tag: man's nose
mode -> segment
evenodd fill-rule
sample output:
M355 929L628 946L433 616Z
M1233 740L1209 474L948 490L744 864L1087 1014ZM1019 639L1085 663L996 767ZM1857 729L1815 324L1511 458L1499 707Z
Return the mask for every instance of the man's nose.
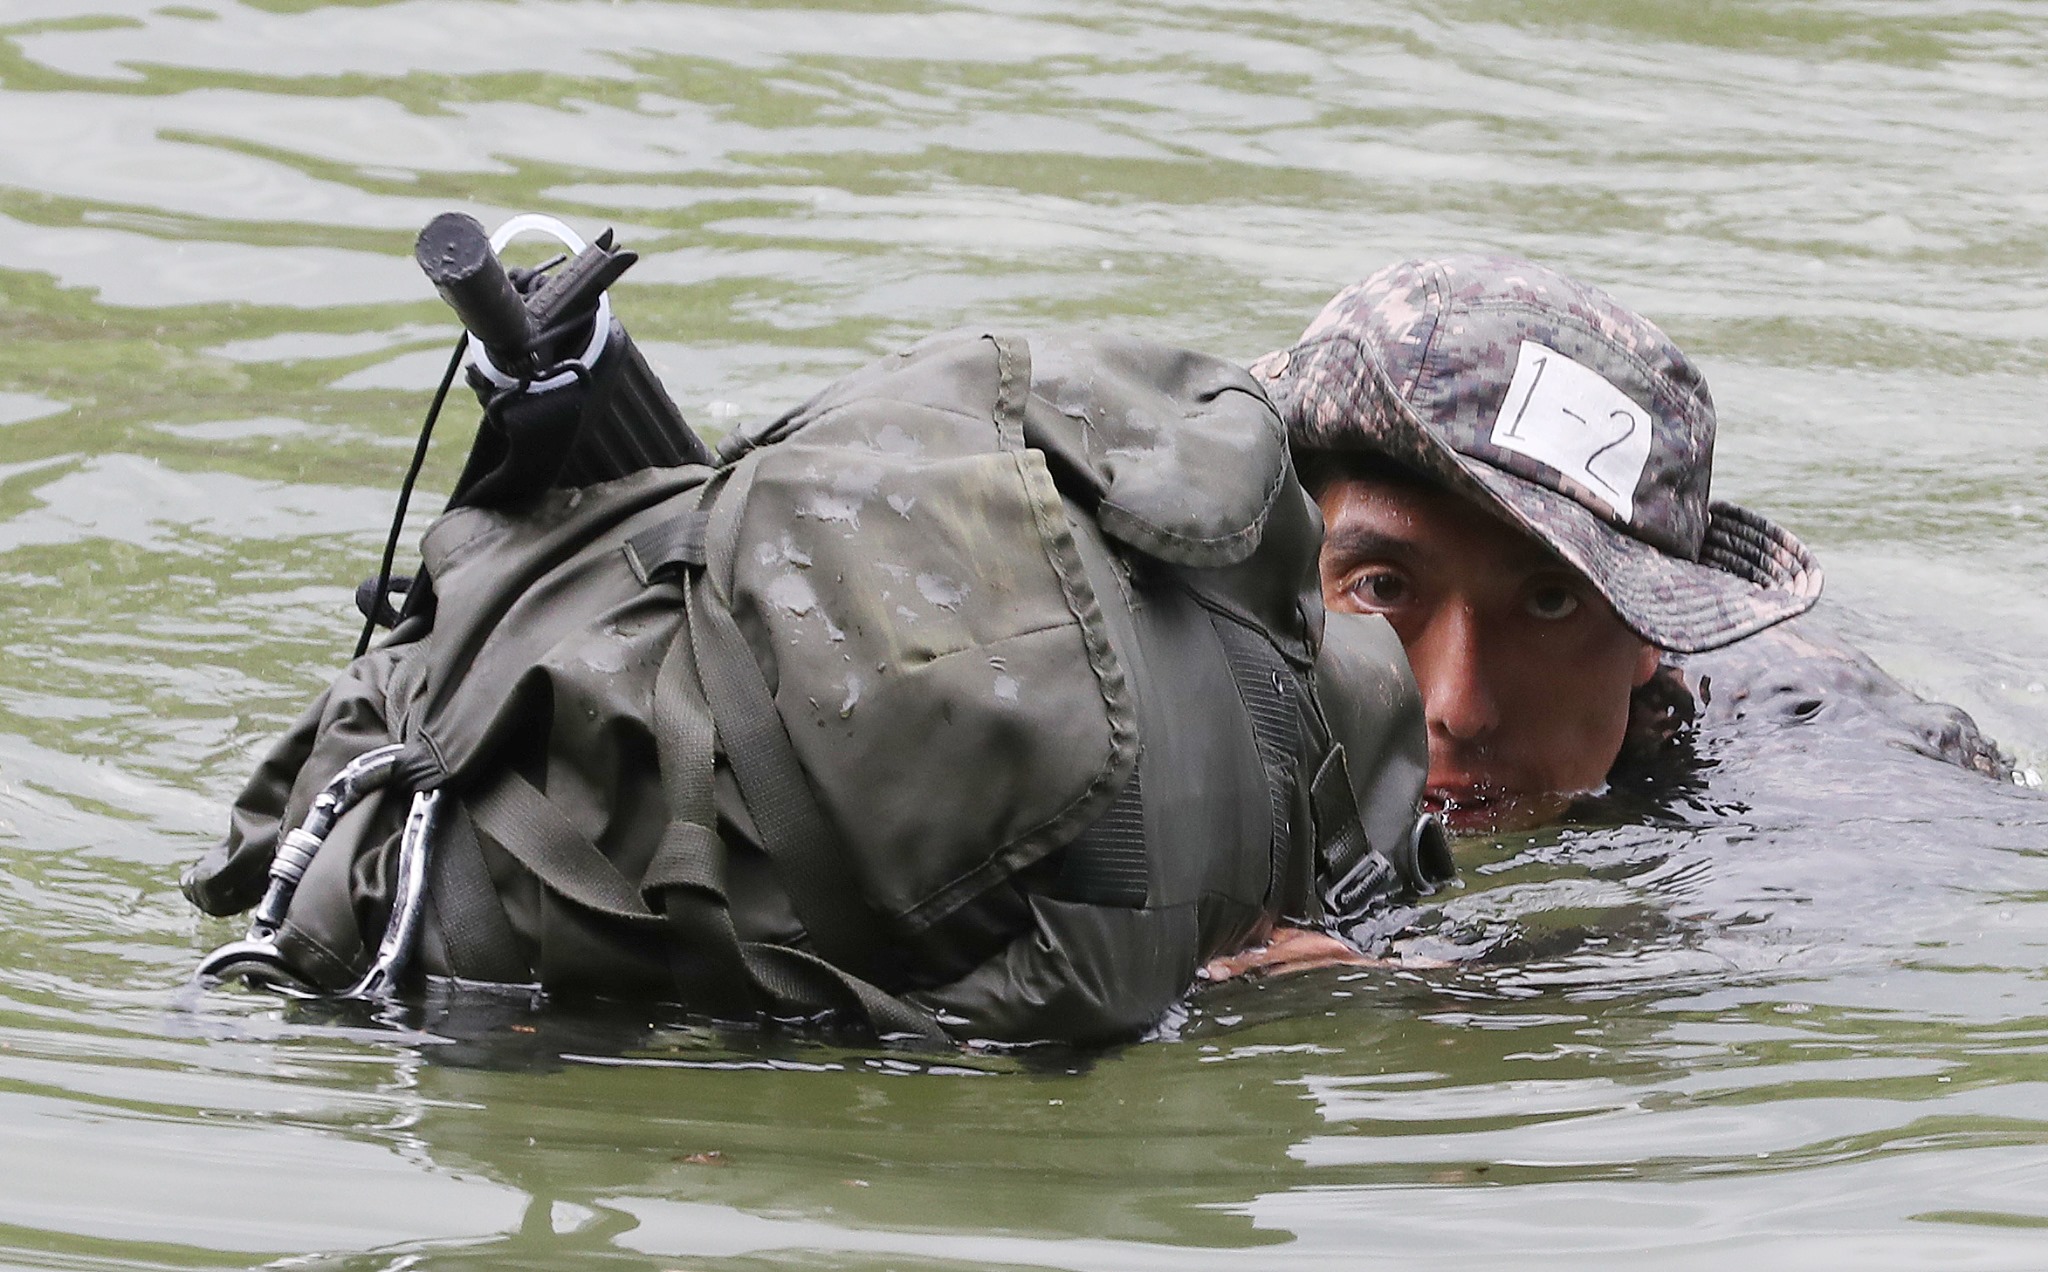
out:
M1441 607L1419 641L1408 650L1421 693L1430 730L1464 743L1481 741L1500 725L1499 705L1491 683L1491 671L1485 663L1478 620L1468 605L1454 603Z

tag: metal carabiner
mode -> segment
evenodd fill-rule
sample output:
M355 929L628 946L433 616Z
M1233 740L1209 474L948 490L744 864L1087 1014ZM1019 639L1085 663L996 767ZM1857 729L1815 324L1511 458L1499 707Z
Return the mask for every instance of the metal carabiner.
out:
M366 795L390 782L403 745L391 744L362 753L343 767L316 796L302 824L284 834L274 855L265 894L255 909L247 937L215 949L195 968L195 979L239 977L251 983L287 988L295 992L312 992L303 979L291 970L274 942L299 883L337 821Z
M404 970L416 942L425 896L430 847L442 793L436 790L415 793L401 838L396 889L389 918L373 962L360 979L340 996L352 999L387 998Z
M239 979L252 986L266 988L301 997L317 996L317 990L300 976L284 959L273 938L252 937L228 943L211 952L195 970L194 979L198 981Z

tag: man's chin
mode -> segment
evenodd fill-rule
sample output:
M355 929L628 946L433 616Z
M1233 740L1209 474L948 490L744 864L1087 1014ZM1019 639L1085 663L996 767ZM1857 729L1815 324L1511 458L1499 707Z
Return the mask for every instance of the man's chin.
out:
M1440 819L1448 833L1459 837L1531 830L1558 821L1571 804L1570 796L1546 792L1532 795L1493 787L1467 786L1449 788L1432 786L1425 791L1422 808Z

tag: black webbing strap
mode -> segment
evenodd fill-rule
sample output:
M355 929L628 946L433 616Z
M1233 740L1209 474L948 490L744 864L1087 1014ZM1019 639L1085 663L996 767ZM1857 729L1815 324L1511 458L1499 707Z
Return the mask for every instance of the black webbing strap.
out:
M562 815L552 802L516 771L506 768L495 781L465 801L478 831L488 836L557 894L587 909L627 923L645 926L662 922L644 903L639 890L595 844Z
M764 989L794 1003L832 1002L847 1016L865 1018L881 1038L914 1038L931 1045L952 1047L952 1040L929 1013L803 951L777 945L747 942L742 948L749 971Z
M684 602L691 615L680 627L657 676L653 721L668 810L668 825L642 887L648 902L659 901L671 927L675 974L687 1000L715 1009L756 986L782 1014L835 1009L865 1018L880 1035L912 1035L936 1044L948 1041L934 1017L807 953L778 945L738 940L723 883L724 847L716 835L717 818L712 795L718 734L699 664L694 612L707 602L687 587Z
M1259 754L1266 765L1272 820L1269 879L1274 890L1285 886L1291 849L1294 776L1301 748L1302 696L1292 671L1268 639L1245 626L1212 611L1209 617L1224 650L1226 664L1251 722Z
M630 567L643 585L674 579L678 571L686 567L701 566L705 563L709 513L691 510L640 532L629 538L622 548Z
M525 959L485 862L472 819L465 807L457 803L440 821L431 858L428 898L443 945L445 964L452 975L468 981L524 984L532 979L532 970Z
M829 963L872 981L886 965L882 919L867 906L835 831L818 806L757 661L732 616L712 592L707 577L700 571L691 583L688 612L698 672L725 753L779 879L815 948Z
M752 998L756 980L732 923L723 874L724 847L718 838L713 792L716 732L697 677L690 624L685 614L657 674L651 713L666 807L667 824L641 885L642 899L663 913L669 927L671 967L683 1000L717 1015L750 1014L761 1005ZM789 1001L775 984L760 985L780 1007Z
M1322 881L1319 898L1329 920L1341 924L1355 922L1378 898L1394 890L1399 883L1393 864L1369 842L1357 809L1344 747L1333 743L1313 781L1310 794L1316 834L1317 877Z

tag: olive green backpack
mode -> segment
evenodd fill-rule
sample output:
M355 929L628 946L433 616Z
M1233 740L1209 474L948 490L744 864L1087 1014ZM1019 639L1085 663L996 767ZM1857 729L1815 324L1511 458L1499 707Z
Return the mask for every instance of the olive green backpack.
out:
M1205 959L1239 948L1275 918L1364 932L1392 898L1448 878L1448 857L1416 803L1426 764L1419 703L1397 641L1381 620L1323 614L1315 574L1321 520L1294 477L1281 424L1250 377L1225 362L1136 340L964 333L938 337L849 376L785 417L728 436L714 463L651 468L498 508L454 507L426 532L423 575L434 604L349 667L267 757L233 809L229 835L185 875L185 892L209 914L259 908L257 930L208 968L328 993L389 993L428 977L541 986L552 996L662 998L719 1019L829 1020L933 1039L1100 1042L1140 1035L1186 994Z

